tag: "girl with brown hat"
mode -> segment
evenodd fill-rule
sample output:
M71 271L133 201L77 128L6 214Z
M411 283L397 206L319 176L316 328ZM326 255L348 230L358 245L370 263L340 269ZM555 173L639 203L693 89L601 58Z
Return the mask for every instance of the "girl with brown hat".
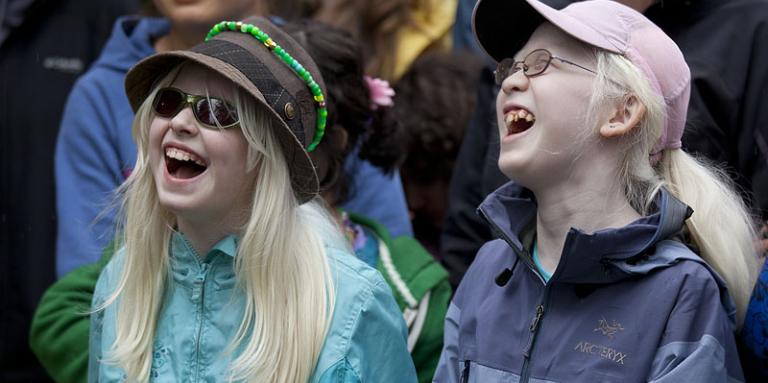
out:
M221 22L210 31L207 41L187 50L157 54L137 64L126 77L126 90L137 115L132 130L140 152L135 169L123 187L124 242L99 279L94 296L90 346L89 380L223 381L314 382L415 381L415 371L406 346L406 327L384 278L351 255L349 247L332 218L316 198L319 190L318 175L309 155L323 139L326 127L325 87L315 64L298 43L264 18L252 18L239 22Z

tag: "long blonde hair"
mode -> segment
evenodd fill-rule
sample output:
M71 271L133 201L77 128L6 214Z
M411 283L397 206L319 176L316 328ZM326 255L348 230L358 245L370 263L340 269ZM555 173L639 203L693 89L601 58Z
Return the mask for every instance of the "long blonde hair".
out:
M737 309L737 327L741 326L757 274L757 255L753 222L744 203L732 185L731 181L723 171L691 156L681 149L666 149L661 152L662 159L653 165L649 156L662 132L665 116L664 101L659 97L643 74L625 57L596 49L597 61L597 75L590 105L591 115L596 115L601 105L623 99L629 94L633 94L647 109L644 117L626 140L626 148L620 169L620 179L631 206L643 215L648 214L653 201L660 189L664 187L677 198L691 207L695 212L685 223L692 245L700 255L726 282Z
M277 127L268 115L252 98L233 84L236 105L242 131L249 145L248 169L255 169L258 176L247 221L238 233L240 240L234 266L238 287L245 296L244 316L231 344L223 353L239 352L231 363L230 380L292 382L308 380L315 367L329 326L334 305L334 287L323 240L336 244L345 243L332 218L317 199L300 206L291 187L288 165L273 130ZM169 244L176 218L160 205L151 170L148 165L148 128L154 115L151 106L156 90L171 83L180 70L178 65L160 81L138 110L133 126L133 135L138 147L138 158L133 172L121 189L124 196L123 208L124 260L120 277L115 290L100 309L117 303L116 338L107 360L123 368L131 381L148 381L152 357L152 347L163 296L169 280Z

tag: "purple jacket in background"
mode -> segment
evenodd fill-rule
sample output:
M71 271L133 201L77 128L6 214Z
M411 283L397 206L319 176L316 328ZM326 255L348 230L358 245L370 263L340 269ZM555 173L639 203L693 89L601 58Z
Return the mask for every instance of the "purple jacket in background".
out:
M489 196L478 209L500 239L486 243L465 276L449 309L445 324L445 344L434 382L441 382L690 382L743 382L734 337L734 307L722 279L693 252L672 238L679 234L690 209L663 189L655 200L656 212L619 229L606 229L590 234L572 228L567 236L560 263L548 283L544 283L533 263L528 250L535 235L536 204L531 193L511 182ZM506 278L500 276L506 268Z

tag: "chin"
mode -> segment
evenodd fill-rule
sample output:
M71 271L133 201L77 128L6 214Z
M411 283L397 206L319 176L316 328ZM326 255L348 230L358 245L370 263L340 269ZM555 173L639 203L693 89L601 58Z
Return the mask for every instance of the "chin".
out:
M159 197L159 205L166 210L175 215L184 215L183 213L186 211L194 210L197 205L189 201L182 201L177 198L165 197L161 193Z
M517 153L501 154L498 162L498 166L501 172L511 179L514 179L528 172L530 172L533 167L532 161L515 154L521 154Z

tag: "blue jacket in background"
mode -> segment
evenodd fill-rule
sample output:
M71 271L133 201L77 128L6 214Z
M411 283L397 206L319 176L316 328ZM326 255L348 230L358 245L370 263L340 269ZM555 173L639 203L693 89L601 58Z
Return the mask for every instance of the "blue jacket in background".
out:
M109 40L97 61L76 83L70 94L64 111L55 153L56 198L58 218L57 259L57 273L59 277L78 266L95 262L101 256L101 251L114 237L115 209L110 209L114 190L128 177L136 159L136 147L131 136L131 126L134 114L125 95L124 78L129 69L140 60L154 53L153 42L169 32L170 26L167 20L129 16L118 19ZM352 175L352 199L343 206L346 210L370 217L385 225L394 236L412 235L404 194L398 172L390 177L367 162L350 156L345 164L348 173Z
M242 320L245 298L242 290L237 287L233 265L237 249L237 239L233 236L224 237L203 259L196 253L182 234L174 232L170 246L170 279L156 329L150 378L150 382L226 382L233 355L225 353ZM407 347L407 329L402 315L387 283L376 270L366 265L347 250L327 246L326 250L335 288L335 304L331 323L312 378L311 383L416 382L416 372ZM114 365L102 362L116 337L116 305L112 305L91 315L88 381L122 381L123 371ZM101 306L114 290L119 279L125 252L121 250L101 273L94 293L93 308Z
M740 339L744 349L741 355L742 361L742 365L750 381L761 382L768 381L768 263L763 259L764 263L755 286L753 292L747 311L741 333Z
M567 236L559 264L547 284L537 272L528 250L533 242L537 207L531 193L509 182L488 197L478 210L499 238L484 245L464 278L450 307L446 320L444 349L434 380L438 382L678 382L737 382L743 380L735 344L734 307L722 279L688 248L672 238L680 232L690 212L687 206L662 189L655 202L657 212L618 229L606 229L590 234L572 228Z

